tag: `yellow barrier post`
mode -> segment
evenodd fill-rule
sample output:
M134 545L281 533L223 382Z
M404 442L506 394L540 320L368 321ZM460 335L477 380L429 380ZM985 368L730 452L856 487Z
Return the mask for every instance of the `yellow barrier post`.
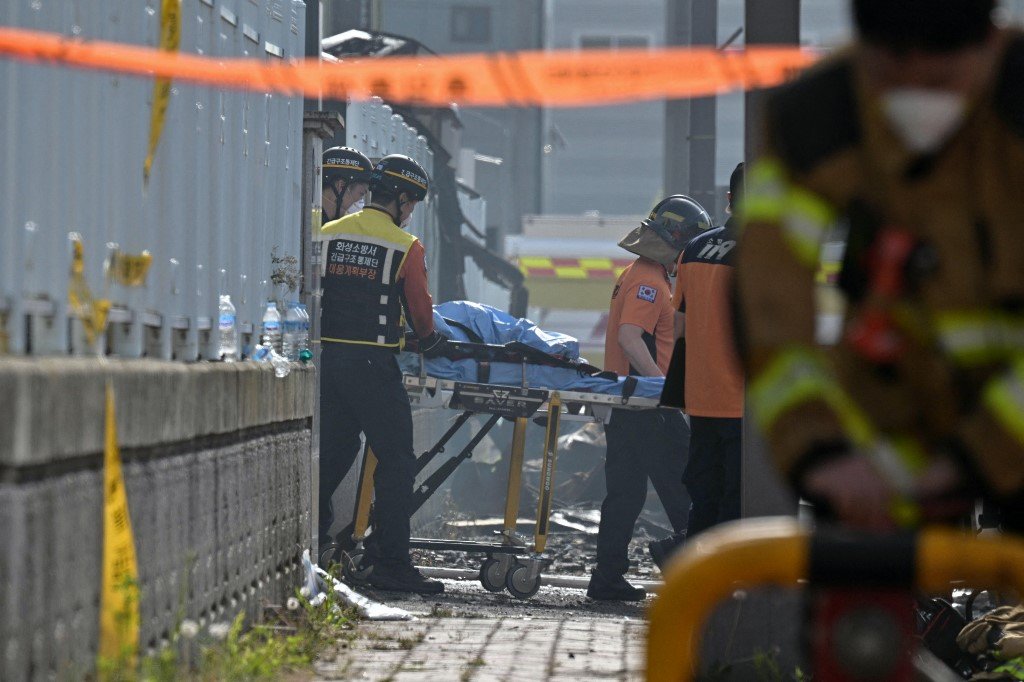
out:
M509 472L503 530L504 542L511 544L516 532L518 516L525 443L525 436L528 420L524 418L516 418L514 427L509 468Z
M548 404L547 426L539 487L539 495L535 535L534 553L544 553L546 545L553 495L554 482L557 454L557 443L560 421L561 399L558 392L552 392Z
M806 577L808 561L808 532L792 518L773 518L734 522L706 531L689 542L672 560L666 569L664 586L650 608L647 659L647 679L652 682L676 682L693 679L697 670L701 627L716 605L739 588L760 585L795 586L799 579Z
M791 518L745 520L722 525L695 538L672 560L665 573L665 584L651 608L647 655L647 679L653 682L692 680L697 673L701 627L716 605L738 589L766 586L794 587L809 579L818 580L810 574L812 534ZM980 538L952 528L938 527L922 529L916 536L912 561L914 588L929 593L947 593L954 582L964 582L974 588L993 589L1012 589L1024 593L1024 540L1017 537ZM866 555L870 554L874 537L862 534L853 545ZM891 537L879 535L878 548L885 548Z
M369 525L369 517L373 496L374 476L377 463L377 459L371 448L367 444L357 495L356 512L352 539L357 542L364 539Z

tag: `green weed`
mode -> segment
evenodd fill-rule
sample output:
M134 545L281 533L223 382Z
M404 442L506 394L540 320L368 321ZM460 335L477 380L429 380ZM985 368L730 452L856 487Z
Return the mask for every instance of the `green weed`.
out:
M238 613L221 641L207 632L192 639L176 633L170 645L153 655L143 658L136 668L123 661L99 662L98 671L100 679L121 682L226 682L280 679L288 674L306 670L339 641L352 640L357 616L353 610L342 609L330 601L315 607L299 598L300 609L271 608L267 611L265 621L245 628L245 613ZM199 647L198 666L192 666L188 655L182 656L181 650L193 646Z

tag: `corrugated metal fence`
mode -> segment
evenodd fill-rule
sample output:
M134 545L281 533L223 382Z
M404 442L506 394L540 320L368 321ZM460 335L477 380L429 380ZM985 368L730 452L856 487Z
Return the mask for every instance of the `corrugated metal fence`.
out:
M0 60L0 138L3 142L0 178L0 352L42 355L92 353L67 301L73 234L79 235L84 248L86 281L95 296L112 300L105 350L112 355L187 360L217 358L216 319L219 293L229 293L237 309L244 351L254 340L267 298L287 296L287 288L274 283L298 272L287 260L300 255L302 104L301 99L172 83L163 130L148 183L143 177L154 99L153 80ZM181 52L212 56L278 59L303 56L305 5L299 0L181 0ZM158 45L162 19L160 0L22 0L0 4L0 24L111 41ZM425 138L378 98L348 105L347 143L374 158L402 152L417 160L433 178L435 157ZM112 253L138 254L149 251L153 261L145 287L126 288L104 274ZM429 202L418 210L411 230L427 244L431 270L436 273L440 255L436 211ZM470 285L481 278L467 271L467 296L477 299L485 293ZM463 198L466 209L483 214L483 200Z
M389 154L404 154L414 159L425 169L432 180L436 178L434 153L425 137L377 96L366 102L348 102L346 114L346 144L362 152L374 161ZM439 237L439 221L436 204L429 200L414 211L409 231L423 241L426 248L431 287L434 295L438 295L442 241ZM485 280L481 270L471 259L466 258L463 282L467 298L508 308L508 292ZM486 200L460 193L459 198L460 205L466 216L478 226L486 226ZM466 228L462 227L464 235L471 236Z
M0 339L11 353L57 354L89 352L67 308L71 252L68 233L80 234L85 254L85 277L94 295L112 300L107 351L122 356L190 360L217 357L217 339L209 329L216 318L219 292L232 294L245 344L261 319L264 302L274 294L272 254L299 257L302 99L173 83L165 123L148 184L143 179L154 93L153 81L110 74L2 61L0 65L0 185L4 199L0 204ZM275 60L303 55L305 6L300 0L181 0L181 53ZM162 18L160 0L18 0L0 3L0 24L111 41L158 45ZM145 288L126 288L104 277L104 262L114 250L134 255L149 250L153 260Z

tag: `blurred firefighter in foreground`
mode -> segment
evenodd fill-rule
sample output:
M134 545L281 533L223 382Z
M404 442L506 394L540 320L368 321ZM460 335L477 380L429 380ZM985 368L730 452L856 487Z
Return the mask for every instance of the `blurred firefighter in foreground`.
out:
M741 353L747 363L751 407L780 467L804 496L823 504L845 524L882 531L943 512L936 500L978 492L1002 503L1004 527L1020 529L1024 483L1024 36L993 26L993 0L853 0L858 43L773 94L766 108L766 151L749 173L743 213L745 226L737 261ZM815 345L815 275L823 235L836 223L849 229L839 286L848 300L841 340L832 348Z

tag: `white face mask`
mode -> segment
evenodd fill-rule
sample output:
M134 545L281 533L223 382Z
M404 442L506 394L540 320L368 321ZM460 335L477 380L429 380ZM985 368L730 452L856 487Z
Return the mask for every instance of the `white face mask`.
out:
M346 215L356 213L364 209L365 205L365 198L360 198L346 211Z
M400 227L403 229L407 229L411 223L411 214L401 221Z
M890 90L882 96L882 107L893 129L910 150L917 153L924 153L934 151L953 134L963 121L967 106L966 97L955 92L917 88L902 88Z

